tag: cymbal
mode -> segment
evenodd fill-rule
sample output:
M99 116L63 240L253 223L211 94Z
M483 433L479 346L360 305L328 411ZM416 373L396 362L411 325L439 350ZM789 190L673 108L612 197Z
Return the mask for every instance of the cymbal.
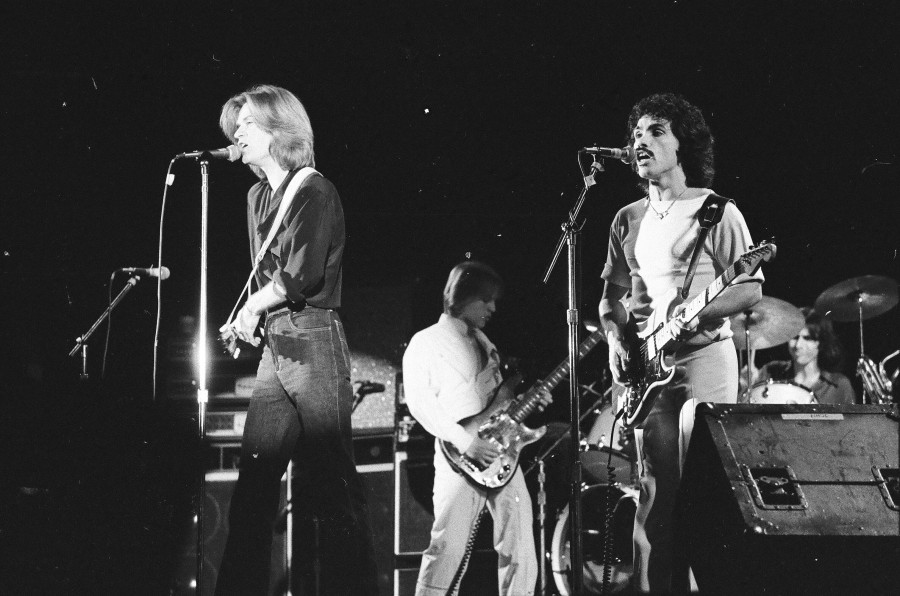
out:
M887 277L870 275L846 279L830 287L820 294L815 303L815 310L824 316L836 321L858 321L860 317L860 304L863 321L891 310L898 302L898 286L896 281Z
M734 334L732 339L738 350L746 350L747 339L745 332L749 327L750 347L754 349L763 349L781 345L797 335L803 328L805 324L805 319L800 309L783 300L767 296L763 296L759 302L743 313L738 314L731 317L731 326Z

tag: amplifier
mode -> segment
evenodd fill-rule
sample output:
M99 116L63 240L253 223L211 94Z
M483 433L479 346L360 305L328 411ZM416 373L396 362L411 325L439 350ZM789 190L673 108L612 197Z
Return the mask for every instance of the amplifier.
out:
M243 410L206 411L206 433L207 437L217 439L236 439L240 440L242 438L247 412Z
M205 495L203 511L203 574L199 591L197 590L196 569L197 524L195 523L183 543L178 569L169 593L175 596L195 596L198 592L202 596L213 595L228 533L228 515L231 498L238 475L237 470L213 470L205 472ZM290 594L288 565L290 558L290 529L275 532L273 536L269 596L279 596ZM280 502L282 509L286 503L288 487L286 474L282 480Z
M431 528L434 518L431 500L431 490L433 485L434 471L432 462L427 460L409 461L406 451L397 451L395 455L394 496L394 553L399 563L406 561L417 568L422 553L429 545Z

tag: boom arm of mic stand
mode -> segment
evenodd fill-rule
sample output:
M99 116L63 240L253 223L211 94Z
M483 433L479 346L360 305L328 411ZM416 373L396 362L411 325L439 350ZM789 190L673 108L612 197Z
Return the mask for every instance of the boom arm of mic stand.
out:
M88 331L76 339L76 344L68 354L69 357L74 357L76 353L84 347L86 343L102 322L110 316L112 311L130 290L136 285L139 280L139 276L132 276L116 297L93 324Z
M558 241L552 258L548 266L543 279L543 283L547 284L568 237L568 229L571 227L579 231L583 225L577 223L580 212L586 198L587 192L596 182L594 178L595 173L604 171L603 164L599 161L595 161L591 167L591 173L584 177L584 188L580 193L573 208L569 213L569 220L561 226L563 231Z

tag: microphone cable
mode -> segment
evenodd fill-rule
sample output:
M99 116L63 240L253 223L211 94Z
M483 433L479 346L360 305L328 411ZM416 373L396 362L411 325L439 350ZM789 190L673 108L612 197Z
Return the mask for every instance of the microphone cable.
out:
M157 277L156 300L156 312L153 343L152 388L152 400L155 404L157 397L158 355L158 347L161 319L161 299L162 277ZM157 266L162 267L163 238L165 208L166 210L167 191L174 182L174 176L171 172L177 156L170 161L167 170L161 204L158 234Z

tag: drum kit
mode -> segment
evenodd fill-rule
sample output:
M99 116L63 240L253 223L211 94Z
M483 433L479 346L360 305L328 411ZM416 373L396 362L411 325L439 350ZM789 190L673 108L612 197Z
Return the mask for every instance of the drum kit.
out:
M884 367L886 362L900 353L895 351L877 365L865 353L864 345L863 322L887 312L898 303L898 286L896 281L887 277L868 275L845 280L828 288L819 295L815 302L815 311L833 321L858 323L860 354L857 370L863 381L864 391L864 403L890 403L892 384L897 375L888 376ZM731 318L731 326L734 333L733 340L737 349L746 357L741 359L749 362L753 350L779 346L799 334L806 322L800 309L783 300L765 296L750 309ZM751 386L750 369L747 365L747 390L742 396L742 402L771 404L816 404L816 397L810 389L792 381L763 381Z
M731 318L731 326L734 333L733 340L738 350L747 357L741 359L750 362L752 350L775 347L784 344L799 333L805 325L805 319L800 309L785 301L774 297L764 296L755 306ZM815 397L811 390L792 381L775 381L770 379L751 385L750 367L746 366L748 389L741 401L752 403L785 404L808 404L815 403Z

